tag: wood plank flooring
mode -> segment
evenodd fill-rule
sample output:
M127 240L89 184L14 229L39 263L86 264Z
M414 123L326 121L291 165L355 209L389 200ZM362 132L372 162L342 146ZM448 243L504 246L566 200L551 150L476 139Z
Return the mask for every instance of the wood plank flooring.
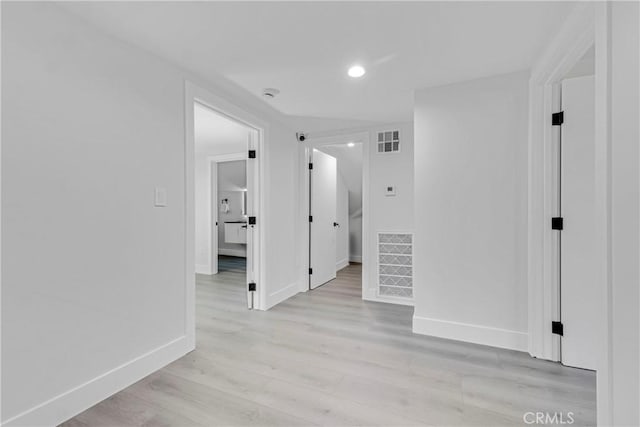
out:
M218 255L218 273L224 273L230 271L246 274L246 258L241 257L222 255Z
M574 426L595 425L595 373L532 358L522 353L416 335L411 332L412 307L362 301L360 287L361 265L352 265L339 272L336 279L313 291L298 295L266 312L246 310L244 272L236 268L211 276L197 276L197 349L193 352L70 420L64 426L280 426L326 425L331 426L478 426L523 425L523 413L530 411L573 413Z

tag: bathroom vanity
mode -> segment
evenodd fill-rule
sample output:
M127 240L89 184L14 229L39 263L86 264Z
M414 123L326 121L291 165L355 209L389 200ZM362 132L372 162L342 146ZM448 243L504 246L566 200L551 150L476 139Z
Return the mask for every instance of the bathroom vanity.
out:
M229 221L224 223L224 239L226 243L232 243L247 244L247 221Z

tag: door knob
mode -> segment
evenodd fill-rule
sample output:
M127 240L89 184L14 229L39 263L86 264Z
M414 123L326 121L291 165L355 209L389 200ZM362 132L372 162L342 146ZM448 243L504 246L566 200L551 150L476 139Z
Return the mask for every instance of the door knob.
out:
M335 222L333 224L334 227L339 227L340 226L339 223Z

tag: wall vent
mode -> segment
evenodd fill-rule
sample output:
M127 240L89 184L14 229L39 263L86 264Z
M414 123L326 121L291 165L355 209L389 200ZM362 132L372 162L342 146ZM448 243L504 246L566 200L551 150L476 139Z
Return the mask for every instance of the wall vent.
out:
M378 233L378 296L407 299L411 300L413 297L413 235L410 233L381 233Z
M399 130L390 130L388 131L378 132L377 144L378 148L378 153L383 153L400 152L400 145Z

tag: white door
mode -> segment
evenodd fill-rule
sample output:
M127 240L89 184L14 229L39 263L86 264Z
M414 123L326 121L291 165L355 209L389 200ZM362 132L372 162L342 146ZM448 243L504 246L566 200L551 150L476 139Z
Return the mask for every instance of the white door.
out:
M211 274L218 274L218 255L219 249L218 245L219 221L219 213L220 206L218 203L218 165L216 161L212 161L210 164L211 192L211 235L210 239L211 245L210 255L211 259Z
M562 109L564 113L564 121L561 127L561 212L563 219L563 229L560 234L561 242L561 267L560 278L561 306L560 310L563 329L561 352L562 363L569 366L595 370L598 347L597 341L599 325L597 319L599 297L593 267L595 263L595 213L594 114L594 76L566 79L562 84Z
M258 292L257 285L258 279L257 275L259 258L258 256L259 236L257 227L259 227L259 207L256 196L259 190L259 176L257 156L263 153L257 153L258 139L258 134L255 130L250 130L248 140L248 149L250 154L247 159L246 168L246 184L247 182L246 207L247 223L246 240L247 244L246 257L247 298L248 308L252 309L258 307Z
M313 289L335 278L336 274L336 208L337 186L337 159L319 151L313 150L311 158L313 166L310 170L310 215L312 219L310 223L310 289Z

